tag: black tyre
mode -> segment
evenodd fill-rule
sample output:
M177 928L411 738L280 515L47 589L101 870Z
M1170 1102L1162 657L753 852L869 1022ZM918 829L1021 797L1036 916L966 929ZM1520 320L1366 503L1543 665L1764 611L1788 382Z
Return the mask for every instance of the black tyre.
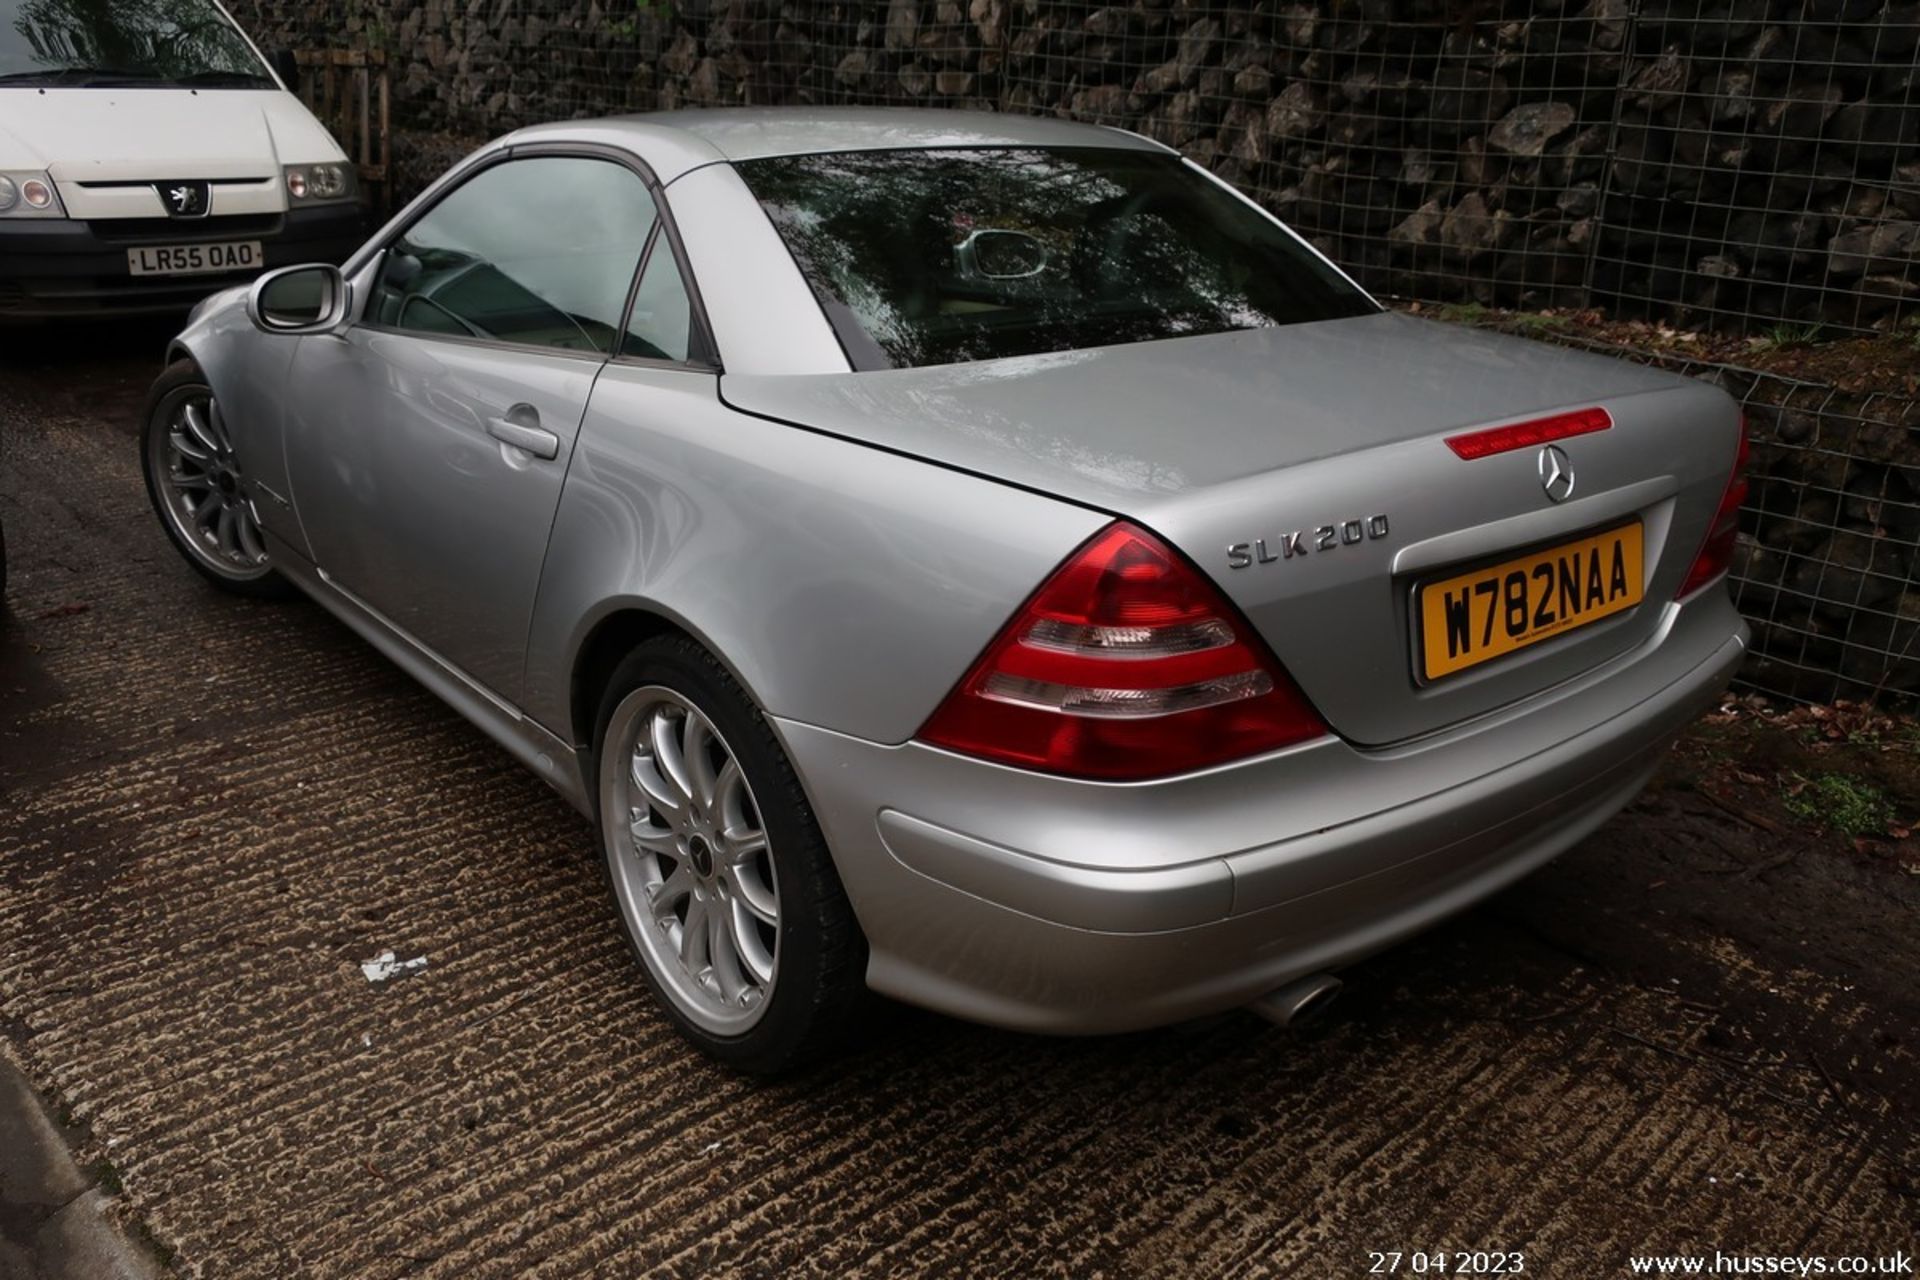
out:
M257 598L288 598L295 590L270 565L251 490L217 401L197 364L182 359L167 366L149 393L141 432L143 469L149 497L171 541L190 566L220 589Z
M641 645L613 672L599 708L595 737L596 781L605 868L628 939L660 1004L686 1037L710 1056L757 1075L783 1071L828 1051L841 1039L864 996L865 943L795 773L765 719L726 669L699 645L683 637L661 637Z

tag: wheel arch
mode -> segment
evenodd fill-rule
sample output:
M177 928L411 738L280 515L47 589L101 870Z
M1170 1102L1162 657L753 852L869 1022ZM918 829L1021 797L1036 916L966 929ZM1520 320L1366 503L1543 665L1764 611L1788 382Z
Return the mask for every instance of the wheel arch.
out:
M238 303L243 294L238 288L210 296L195 308L185 327L167 339L162 371L183 359L192 363L224 409L234 447L255 480L265 482L274 493L289 493L280 446L280 412L285 400L283 384L275 380L285 374L285 360L264 361L254 341L261 336ZM293 349L290 343L284 349L289 360ZM295 541L304 552L304 538ZM284 537L288 529L275 529Z
M635 599L616 601L587 625L569 663L568 726L571 742L589 768L598 744L595 740L598 714L608 681L622 660L641 644L661 636L680 635L701 646L723 666L758 709L765 714L765 702L739 668L698 627L656 602Z
M571 743L586 761L594 755L598 745L595 739L599 706L609 679L623 658L642 643L661 635L690 633L663 613L635 605L622 605L595 622L579 644L571 664L569 684L569 732Z
M615 601L585 626L570 663L566 731L574 751L584 796L596 821L599 810L597 719L606 688L616 668L638 645L663 636L681 636L700 646L724 668L769 725L784 751L787 747L777 722L769 715L764 698L733 660L690 621L655 601L631 598ZM810 789L804 778L800 782L811 803Z

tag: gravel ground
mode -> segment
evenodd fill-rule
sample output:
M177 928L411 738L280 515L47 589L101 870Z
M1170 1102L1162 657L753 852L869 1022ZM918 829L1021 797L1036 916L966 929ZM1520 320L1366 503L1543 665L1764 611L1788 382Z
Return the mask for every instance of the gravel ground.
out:
M140 487L132 416L158 361L159 334L16 341L0 378L0 504L13 570L0 642L0 1026L39 1085L90 1132L86 1151L124 1185L123 1202L182 1274L225 1277L686 1275L1363 1276L1372 1250L1517 1250L1536 1276L1625 1275L1629 1254L1673 1251L1849 1255L1913 1251L1920 1217L1920 879L1775 811L1766 791L1733 800L1711 794L1713 753L1695 744L1630 811L1550 868L1454 923L1357 968L1328 1021L1291 1033L1239 1016L1166 1033L1073 1042L1010 1036L886 1005L845 1059L774 1087L736 1080L685 1049L650 1006L590 861L591 833L560 801L314 606L240 603L205 589L163 542ZM385 948L429 960L421 975L372 988L357 965Z

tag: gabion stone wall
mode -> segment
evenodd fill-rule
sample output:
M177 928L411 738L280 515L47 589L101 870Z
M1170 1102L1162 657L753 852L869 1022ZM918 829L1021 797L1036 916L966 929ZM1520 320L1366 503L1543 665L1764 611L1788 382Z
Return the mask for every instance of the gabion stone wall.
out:
M344 8L311 0L239 0L235 11L267 45L385 49L394 75L398 194L403 197L483 138L535 120L675 107L789 103L937 105L1054 114L1122 126L1165 141L1256 195L1381 295L1531 308L1579 305L1723 329L1858 330L1895 325L1920 291L1920 0L1342 0L1338 3L1029 0L357 0ZM1756 627L1755 684L1802 698L1920 692L1920 411L1903 395L1860 397L1735 367L1677 363L1721 383L1746 403L1755 439L1755 481L1736 566L1736 598Z
M409 151L420 134L465 143L530 121L678 106L799 102L945 105L1049 113L1120 125L1166 141L1257 195L1380 293L1526 307L1585 305L1723 328L1819 324L1849 331L1887 325L1920 293L1920 2L1888 0L1347 0L1337 3L1033 0L373 0L240 0L235 11L268 44L380 47L393 59L401 168L416 181L430 175Z
M1752 654L1742 678L1754 687L1806 701L1908 699L1920 692L1920 589L1912 577L1920 565L1920 401L1899 393L1853 393L1774 373L1554 335L1552 340L1697 376L1717 384L1743 404L1752 446L1749 499L1742 512L1732 572L1733 599L1754 628Z

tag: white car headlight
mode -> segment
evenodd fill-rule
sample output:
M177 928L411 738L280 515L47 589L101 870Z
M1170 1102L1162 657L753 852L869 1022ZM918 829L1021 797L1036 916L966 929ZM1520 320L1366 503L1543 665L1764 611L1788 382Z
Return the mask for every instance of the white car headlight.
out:
M290 202L297 205L348 200L357 196L357 175L353 166L346 163L323 163L286 166L284 172Z
M64 217L65 213L50 177L45 171L0 171L0 217Z

